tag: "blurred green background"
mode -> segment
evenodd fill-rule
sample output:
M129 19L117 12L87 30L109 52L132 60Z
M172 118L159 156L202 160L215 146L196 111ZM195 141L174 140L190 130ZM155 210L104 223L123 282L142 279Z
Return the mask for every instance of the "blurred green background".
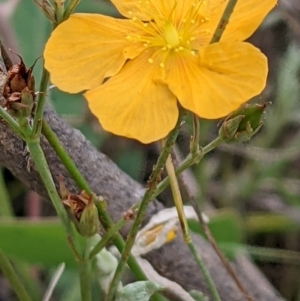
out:
M209 225L221 248L229 258L234 258L237 251L245 251L253 258L279 292L288 300L300 301L300 121L300 13L290 15L283 4L272 11L260 28L250 40L268 56L270 71L268 83L264 92L253 101L260 103L271 102L264 117L264 125L258 134L247 143L236 145L223 145L206 156L204 160L191 171L190 175L192 184L204 209L213 206L216 210L208 210L211 220ZM50 205L42 200L34 192L29 191L6 170L2 169L0 175L0 199L10 201L15 216L26 218L17 222L8 216L10 208L0 205L0 247L18 264L19 272L35 300L40 300L54 270L62 260L67 266L56 291L55 300L78 300L78 289L76 273L72 269L74 263L64 240L64 235L57 221L51 218L54 213ZM141 183L145 182L157 157L158 149L156 145L142 145L137 142L113 136L103 131L88 110L81 95L67 95L53 88L49 94L51 103L62 118L78 129L100 150L107 154L128 174ZM32 65L36 58L42 55L44 44L50 32L50 24L32 0L24 0L19 2L12 16L4 23L0 21L0 36L6 45L22 56L27 66ZM118 15L111 4L101 0L83 0L76 10L82 12L95 12L112 15ZM201 145L205 145L216 137L218 130L218 122L201 121ZM188 120L178 140L178 151L183 155L187 154L192 124ZM0 300L16 300L4 279L0 277ZM169 191L165 191L159 198L167 206L171 206ZM41 72L41 58L33 71L38 83ZM191 222L192 231L202 234L196 223ZM29 281L28 273L34 278L35 282ZM19 58L12 54L12 58L17 62Z

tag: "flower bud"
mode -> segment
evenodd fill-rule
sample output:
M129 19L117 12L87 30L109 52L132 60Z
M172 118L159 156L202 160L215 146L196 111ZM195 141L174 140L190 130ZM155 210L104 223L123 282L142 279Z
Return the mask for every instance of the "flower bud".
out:
M8 70L6 80L3 89L3 96L5 100L2 106L7 110L9 114L17 118L25 118L30 116L33 110L35 94L34 93L34 78L32 75L33 66L27 70L23 61L20 56L20 63L14 65Z
M98 211L92 199L91 199L86 206L83 211L81 215L79 223L77 228L78 232L84 236L88 237L92 236L98 232L100 224L99 222L98 215Z
M67 190L63 181L62 177L58 177L59 185L59 189L63 204L64 204L68 212L70 218L74 224L78 232L83 236L88 237L92 236L98 232L100 224L98 217L98 211L93 201L94 197L93 195L90 195L83 191L78 195L72 194Z
M25 118L30 116L31 115L34 104L33 96L31 91L26 87L25 87L21 93L17 92L14 92L10 97L8 101L9 104L7 110L9 114L17 118Z
M235 143L248 141L251 137L257 133L263 124L262 119L263 114L267 105L265 104L246 104L234 112L226 118L221 127L219 131L219 136L227 143Z

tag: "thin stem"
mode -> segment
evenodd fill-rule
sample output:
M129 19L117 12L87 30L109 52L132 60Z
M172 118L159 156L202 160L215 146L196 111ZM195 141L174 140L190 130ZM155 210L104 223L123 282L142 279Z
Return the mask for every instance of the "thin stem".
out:
M6 278L9 282L13 291L15 292L18 297L19 301L31 301L31 299L25 289L14 269L13 267L1 249L0 250L0 268L2 271Z
M193 135L191 139L190 152L190 153L195 154L199 151L199 147L200 129L200 124L199 117L194 114L192 114L193 120Z
M177 212L178 217L181 227L183 234L184 241L187 243L191 242L191 238L189 234L189 229L185 214L183 207L183 204L179 186L177 180L174 166L172 162L171 155L169 155L167 160L166 163L166 168L170 181L170 185L173 197L174 202Z
M187 244L197 263L201 270L206 282L210 289L212 296L215 301L221 301L221 299L219 295L215 285L206 267L202 258L197 251L194 246L192 242L187 243Z
M64 19L67 19L74 10L78 4L79 4L80 0L70 0L65 10L64 15Z
M38 141L27 141L27 145L32 158L45 186L49 196L62 223L65 229L68 236L73 238L73 232L69 218L60 198L57 192L52 176L50 171L45 157L40 145Z
M3 173L3 169L0 169L0 216L7 218L13 218L13 210L11 205L9 196L4 179Z
M228 23L231 15L236 5L238 0L229 0L229 1L226 7L220 20L219 21L218 25L210 42L210 44L215 43L220 41L222 35L225 30Z
M106 297L106 301L112 301L119 283L135 240L137 234L141 223L146 211L148 205L154 198L153 196L155 192L159 178L164 167L173 145L176 141L181 123L185 114L183 111L180 111L180 115L178 119L177 123L175 127L168 136L165 144L159 156L156 164L150 176L147 184L147 188L140 205L136 217L128 235L125 246L122 253L121 258L118 265L110 286L108 293Z
M68 236L67 238L67 242L69 246L70 250L72 253L77 263L79 263L83 260L82 259L77 250L72 237Z
M10 115L0 106L0 116L7 124L13 131L16 135L17 135L22 139L24 140L24 136L21 130L19 125L14 118Z
M90 240L91 239L87 238L85 240L85 244L83 257L83 261L79 263L80 282L81 296L81 301L91 301L91 263L89 259Z
M177 167L175 171L176 175L178 175L193 165L199 162L203 157L206 154L218 146L223 142L222 138L218 137L215 139L207 145L194 154L190 153L182 163ZM157 197L170 183L169 177L167 177L159 183L153 197Z
M196 250L192 242L191 238L189 234L189 230L186 218L183 207L183 203L179 186L176 175L174 166L172 162L171 156L169 156L166 163L166 168L169 176L171 189L173 197L174 202L176 207L179 221L181 225L182 230L185 243L187 244L198 265L204 276L206 282L211 292L212 296L215 301L221 301L221 300L215 285L201 257Z
M104 234L99 242L95 245L90 254L89 259L92 260L107 244L123 226L126 222L124 219L121 219L116 223Z
M247 300L249 301L253 301L253 300L248 294L241 283L233 270L225 257L219 248L210 230L204 220L203 217L200 207L198 203L193 196L189 195L189 200L193 207L197 215L201 228L202 228L207 239L210 243L216 253L221 261L227 272L231 277L234 281L239 289Z
M43 115L44 105L46 101L46 94L49 81L49 72L44 68L43 68L41 81L40 84L39 92L38 96L36 109L34 113L34 118L32 130L32 136L37 136L40 134L39 131L39 123L41 122Z
M64 20L64 4L65 0L54 0L55 11L56 23L59 24Z
M55 133L52 130L48 123L43 119L42 122L42 132L45 137L46 138L57 155L66 168L69 173L72 177L80 189L85 191L90 194L91 190L88 186L88 184L79 171L74 162L70 157L61 144Z

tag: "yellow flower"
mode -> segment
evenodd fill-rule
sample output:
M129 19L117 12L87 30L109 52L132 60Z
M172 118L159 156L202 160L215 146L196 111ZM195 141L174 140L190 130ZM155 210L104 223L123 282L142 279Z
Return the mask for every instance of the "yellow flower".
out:
M213 34L229 0L111 0L119 12L128 19L118 19L96 14L75 14L55 29L46 45L44 54L46 68L50 72L52 81L59 89L72 93L88 90L84 95L92 112L99 120L104 129L115 134L137 139L144 143L148 143L163 138L174 128L178 115L177 99L181 106L206 119L214 119L226 116L252 97L260 93L264 87L267 75L267 62L265 56L256 48L248 43L242 42L252 34L266 15L276 5L276 0L239 0L232 15L220 42L209 44Z

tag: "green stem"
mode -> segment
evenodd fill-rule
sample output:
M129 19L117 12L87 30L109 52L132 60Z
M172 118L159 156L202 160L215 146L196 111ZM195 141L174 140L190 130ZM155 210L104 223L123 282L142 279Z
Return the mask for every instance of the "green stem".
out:
M81 297L81 301L91 301L91 282L92 284L91 277L91 263L89 259L90 245L90 238L86 238L85 241L85 245L84 250L83 259L79 264L80 281Z
M24 140L25 139L23 134L18 123L17 123L15 119L4 110L3 107L0 106L0 117L4 119L4 120L7 124L14 132L17 135L22 139Z
M181 227L185 243L187 244L198 265L204 276L206 282L208 286L215 301L221 301L221 300L215 285L202 259L196 250L192 242L192 240L189 234L189 230L188 225L184 211L182 199L180 190L176 175L174 166L172 162L171 156L169 156L166 164L166 168L169 176L171 189L173 197L174 202L177 210L178 217Z
M219 295L215 285L206 267L202 258L197 251L192 242L187 243L187 244L197 263L201 270L206 282L208 285L210 289L212 296L215 301L221 301L221 299Z
M1 249L0 250L0 268L8 281L10 282L11 287L18 297L19 301L31 301L31 299L25 289L14 269L13 267Z
M64 20L64 0L54 0L55 11L56 23L59 24Z
M177 123L175 127L167 137L166 142L158 158L156 165L151 174L149 180L147 184L147 188L140 205L136 217L128 235L125 246L115 273L110 286L108 293L106 297L106 301L112 301L114 296L122 275L132 248L137 234L141 223L143 219L148 205L154 198L153 196L155 192L159 178L164 167L173 145L176 141L181 123L185 114L185 113L181 111Z
M3 169L0 169L0 216L7 218L13 218L13 210L10 201L9 195L7 190L6 187L3 174Z
M215 43L220 41L222 35L225 30L228 23L231 15L236 5L238 0L229 0L229 1L226 7L220 20L219 21L218 25L210 42L210 44Z
M68 236L73 238L73 232L69 218L60 198L57 192L54 182L45 157L40 145L38 141L27 141L27 146L28 146L31 157L34 162L36 167L45 186L49 196L62 223L65 229Z
M124 219L121 219L116 223L104 234L99 242L95 245L90 254L89 259L92 260L107 244L118 232L123 226L126 222Z
M218 137L215 139L207 145L195 153L194 154L190 153L182 163L177 167L175 171L176 175L178 175L190 167L194 164L198 163L203 157L206 154L218 146L223 142L222 138ZM159 183L153 197L157 197L170 183L170 181L169 177L167 177Z
M49 79L49 72L44 68L43 68L38 97L37 101L37 105L34 114L34 118L32 130L32 136L37 136L40 134L39 131L39 124L41 123L43 115L44 105L46 101L46 96Z
M64 15L64 19L67 19L74 10L78 4L79 4L80 0L70 0L65 10Z
M199 150L199 146L200 132L200 122L199 117L194 114L192 114L193 120L193 135L191 141L190 150L190 154L191 152L194 156Z
M60 142L56 135L46 121L43 118L42 123L42 132L45 137L46 138L57 155L66 168L69 173L76 183L79 188L79 189L84 190L89 194L91 194L91 190L88 185L88 184L81 174L73 161L63 147Z

